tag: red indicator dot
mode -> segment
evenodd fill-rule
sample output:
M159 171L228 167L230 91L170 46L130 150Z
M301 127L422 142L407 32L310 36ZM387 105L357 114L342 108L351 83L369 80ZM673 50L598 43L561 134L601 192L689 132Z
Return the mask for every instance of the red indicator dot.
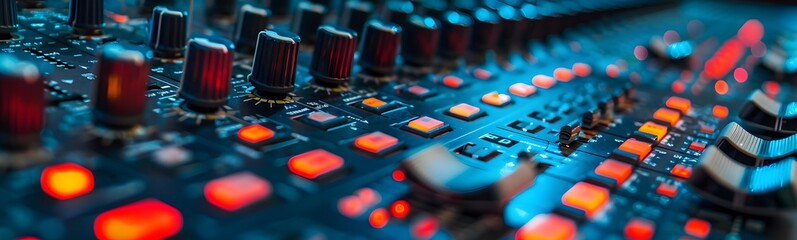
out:
M637 59L641 61L646 60L646 59L648 56L648 51L646 47L639 45L634 48L634 55Z
M727 83L723 80L717 80L714 86L715 90L717 94L724 95L728 93L729 87Z
M439 227L438 220L433 217L427 217L415 223L411 227L411 231L413 236L418 239L428 239L435 235Z
M63 163L57 165L51 166L44 169L41 176L41 186L44 192L53 197L60 200L65 200L84 195L92 191L94 187L94 177L91 171L75 163Z
M556 68L554 71L554 77L555 79L560 81L567 82L571 81L575 76L572 70L565 68Z
M354 196L348 196L341 198L338 202L338 209L341 214L348 217L352 218L357 217L361 215L365 209L365 205L358 197Z
M686 87L684 83L680 81L674 81L672 85L672 89L674 93L682 93L685 91Z
M715 105L712 110L713 116L720 119L723 119L727 117L729 113L729 109L727 107L720 105Z
M572 68L572 69L577 76L581 77L585 77L591 74L592 68L590 65L583 63L575 63Z
M406 176L404 172L400 170L396 170L392 173L392 177L395 181L399 181L400 182L405 180L406 178Z
M376 191L370 188L365 187L359 190L354 194L365 204L369 206L372 206L378 204L381 200L381 195Z
M691 167L680 164L676 164L671 170L671 173L676 176L684 178L688 178L690 177L692 173L692 169Z
M369 219L369 223L372 227L377 228L382 228L388 224L389 220L389 214L387 210L380 208L375 210L370 214Z
M629 221L624 230L625 237L631 240L647 240L652 238L654 234L655 228L655 224L651 221L646 219L638 218L634 218Z
M743 68L736 68L734 71L733 76L734 74L734 78L737 82L742 83L746 82L748 78L748 72Z
M772 81L766 81L768 82L764 82L763 86L764 92L768 94L769 95L775 95L779 94L780 90L780 86L778 82Z
M473 73L474 77L484 80L486 80L492 77L492 73L490 71L480 68L476 68Z
M605 69L607 76L611 77L612 78L617 78L619 75L619 68L618 66L613 64L608 64Z
M702 219L694 218L690 218L687 222L684 227L684 231L688 234L695 237L704 238L708 236L711 227L709 222Z
M403 218L407 216L409 214L410 210L410 206L408 202L404 200L398 200L391 205L390 209L393 216L394 217L399 218Z

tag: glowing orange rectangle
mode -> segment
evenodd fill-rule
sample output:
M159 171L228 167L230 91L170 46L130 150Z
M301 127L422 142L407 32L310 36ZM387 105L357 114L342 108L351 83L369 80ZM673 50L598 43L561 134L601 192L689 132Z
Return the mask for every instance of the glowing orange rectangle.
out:
M576 223L572 220L555 214L538 214L516 232L516 240L538 240L542 239L549 240L570 240L574 239L577 231Z
M366 99L361 102L363 105L368 106L374 108L378 108L388 104L386 102L376 98L371 97Z
M665 126L658 124L649 121L649 122L644 123L639 129L640 132L648 133L649 134L654 135L656 136L658 141L660 141L665 137L668 132L668 128Z
M318 149L310 151L295 156L288 160L288 166L290 171L297 175L310 179L315 179L319 177L342 167L344 162L342 158L334 154L322 149Z
M209 182L205 185L204 192L205 197L211 204L228 211L235 211L267 197L271 194L271 184L266 180L250 172L241 172L213 180Z
M104 212L97 217L94 223L94 229L96 237L101 240L110 239L166 239L176 234L181 230L183 223L182 215L178 210L167 204L156 199L145 199Z
M398 139L384 133L376 131L359 137L355 140L354 144L357 148L373 153L378 153L384 150L394 146L398 144Z
M652 145L649 143L637 140L633 138L629 138L622 144L619 147L620 150L638 155L639 156L639 160L643 160L649 154L652 149Z
M606 177L614 179L617 183L617 185L622 185L631 175L633 171L633 166L629 164L615 160L611 159L607 159L598 166L594 171L597 174Z
M681 114L677 111L665 108L660 108L654 113L653 118L667 123L671 125L671 126L675 126L681 118Z
M480 108L468 104L462 103L457 105L450 108L449 109L450 113L464 118L468 118L480 112Z
M425 116L416 119L409 122L407 126L411 128L421 132L428 133L434 130L444 126L443 122L436 119Z
M601 209L609 200L609 190L586 182L579 182L572 187L563 195L561 200L563 204L578 209L583 210L586 214L587 217L591 217Z
M691 101L688 99L683 98L675 96L671 96L666 102L665 105L670 108L678 110L682 113L686 114L687 113L688 113L691 108Z

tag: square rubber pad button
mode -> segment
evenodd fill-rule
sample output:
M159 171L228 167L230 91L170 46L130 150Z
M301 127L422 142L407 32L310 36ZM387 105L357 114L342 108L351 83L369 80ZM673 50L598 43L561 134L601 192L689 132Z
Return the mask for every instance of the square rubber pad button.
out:
M373 113L380 114L394 109L398 106L391 102L387 102L377 98L372 97L363 100L358 103L359 107L365 110Z
M235 211L245 207L270 196L272 188L270 183L266 180L250 172L241 172L212 180L205 185L204 192L205 198L212 204L227 211Z
M318 149L310 151L295 156L289 159L288 164L289 170L295 174L308 179L316 179L324 175L341 168L344 162L342 158L334 154L322 149Z
M474 120L485 115L485 112L479 108L465 103L463 103L453 106L446 111L445 114L458 118L463 120L470 121Z
M400 146L398 139L384 133L376 131L372 133L366 134L359 137L354 141L354 146L360 149L371 153L380 154L386 153L395 149Z
M439 135L450 130L450 126L439 120L427 116L423 116L411 121L406 125L401 127L408 131L422 136L427 138L431 138Z
M333 127L339 126L346 123L346 119L342 117L337 116L324 112L312 112L302 118L304 122L310 125L326 130Z

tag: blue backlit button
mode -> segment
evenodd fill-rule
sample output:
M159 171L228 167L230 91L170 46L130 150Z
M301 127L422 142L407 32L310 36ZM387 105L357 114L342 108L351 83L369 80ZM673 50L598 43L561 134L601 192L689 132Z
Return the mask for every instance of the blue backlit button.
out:
M422 116L411 121L406 125L402 126L402 130L403 129L410 132L424 137L429 138L435 137L441 134L451 130L450 126L439 120L426 116Z
M481 100L485 103L491 105L501 107L506 105L510 103L511 99L512 98L508 95L499 93L494 91L486 94L482 96Z
M479 108L465 103L462 103L451 107L444 113L446 114L463 120L470 121L474 120L487 114Z
M405 94L411 97L419 100L423 100L436 94L436 92L432 89L431 89L417 85L416 85L405 88Z
M303 117L302 121L310 125L326 130L347 123L346 119L343 117L337 116L324 112L313 112Z
M362 100L358 104L358 106L363 109L373 113L380 114L394 109L398 106L394 103L373 97Z

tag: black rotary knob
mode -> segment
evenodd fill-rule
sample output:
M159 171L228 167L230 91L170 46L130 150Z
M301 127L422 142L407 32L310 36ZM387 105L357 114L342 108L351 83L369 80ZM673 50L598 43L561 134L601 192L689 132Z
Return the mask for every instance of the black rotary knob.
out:
M281 99L294 90L298 57L299 47L301 40L297 34L283 30L267 30L259 32L259 35L251 73L248 77L249 81L262 96L272 99Z
M75 34L87 36L91 36L102 35L101 30L104 25L104 0L71 0L69 6L69 16L68 21L72 28Z
M391 22L398 24L404 28L408 22L409 18L414 12L415 8L412 2L404 0L393 0L386 3L387 18Z
M280 18L285 17L289 14L290 6L291 1L281 0L267 0L263 1L265 2L264 6L266 6L271 10L273 15Z
M97 77L95 81L93 116L96 124L108 127L125 129L133 127L141 123L146 105L146 96L152 53L148 48L111 43L103 46L99 51L98 55L99 61L96 69Z
M12 0L0 0L0 40L6 40L14 38L12 34L18 30L18 24L17 5L16 1Z
M150 22L150 40L149 47L153 49L155 57L166 58L178 58L183 57L187 38L187 14L183 12L171 10L165 7L159 6L154 9Z
M401 39L402 28L396 24L377 19L369 20L364 29L364 34L361 43L361 51L358 64L359 63L363 70L369 74L377 76L384 76L393 74L395 67Z
M306 43L314 43L316 39L316 31L323 22L328 10L324 5L311 2L300 2L297 6L297 11L292 22L291 30L299 35Z
M258 39L259 33L269 27L269 21L271 13L268 9L260 8L247 4L241 7L238 17L234 32L234 39L236 47L239 51L251 53L254 52Z
M234 55L234 46L229 40L218 38L194 38L189 41L187 53L182 76L181 85L178 92L178 96L184 99L188 108L198 112L215 112L221 107L226 104L228 95Z
M310 68L310 73L314 78L316 82L323 85L336 86L347 84L351 75L354 60L354 56L357 46L357 33L347 28L335 25L325 24L318 28L317 33L317 39Z
M0 54L0 146L7 149L14 149L19 150L37 146L40 142L40 133L44 124L44 110L45 106L44 85L42 77L35 66L27 62L22 62L10 55Z
M158 6L171 6L174 4L175 0L144 0L139 11L144 14L148 14L152 13L153 9Z
M455 60L461 57L466 53L472 30L473 19L469 15L459 12L453 11L449 11L444 13L441 24L441 35L439 47L439 56L445 60Z
M350 0L345 3L344 9L340 19L341 26L342 25L358 32L358 34L363 34L363 29L366 23L370 17L374 9L374 5L370 2L363 1L357 0Z
M405 29L405 37L403 38L402 55L405 64L413 66L424 67L433 65L440 37L440 23L436 19L427 16L413 15L410 18L406 28Z
M470 47L471 45L471 50L478 54L495 49L497 45L501 29L499 16L494 11L484 8L477 8L473 13L474 23L472 37Z
M501 21L501 33L498 44L502 50L506 50L508 51L518 49L520 42L520 38L523 34L523 19L520 10L514 7L507 5L502 5L496 9Z
M234 13L236 5L236 1L224 0L207 0L206 3L206 13L209 17L214 18L226 18L231 17Z

